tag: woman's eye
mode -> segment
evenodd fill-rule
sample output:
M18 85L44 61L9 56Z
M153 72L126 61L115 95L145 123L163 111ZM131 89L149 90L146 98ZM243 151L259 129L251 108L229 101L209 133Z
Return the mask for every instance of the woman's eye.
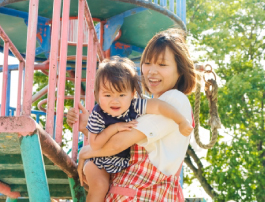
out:
M160 63L162 64L158 64L161 66L168 66L166 64Z
M149 65L150 63L151 62L146 62L143 64Z
M105 95L105 97L110 97L110 95Z

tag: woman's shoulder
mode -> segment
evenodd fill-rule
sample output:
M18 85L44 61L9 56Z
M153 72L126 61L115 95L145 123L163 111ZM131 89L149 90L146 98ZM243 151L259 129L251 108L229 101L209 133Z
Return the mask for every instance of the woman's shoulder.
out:
M173 99L177 99L183 101L189 101L187 96L183 93L180 91L176 89L173 89L169 90L162 94L159 98L159 99L164 100Z

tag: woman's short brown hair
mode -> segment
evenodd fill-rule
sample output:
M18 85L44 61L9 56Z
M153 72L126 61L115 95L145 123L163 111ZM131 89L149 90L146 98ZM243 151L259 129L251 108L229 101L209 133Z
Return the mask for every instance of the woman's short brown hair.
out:
M131 60L127 58L123 58L116 56L106 59L101 62L97 71L96 75L94 91L96 101L98 102L98 93L100 89L100 85L103 84L104 88L117 91L121 92L124 90L130 89L133 93L136 89L136 91L140 97L141 96L141 92L140 81L139 77L137 74L135 65ZM106 86L106 82L109 82L111 86Z
M177 66L177 70L179 75L179 77L173 89L177 89L185 94L190 94L193 90L195 88L197 75L196 74L193 62L189 54L188 48L185 42L186 36L185 32L179 29L171 29L164 31L157 34L149 41L146 47L143 52L140 64L141 68L141 75L142 73L142 66L146 61L150 61L154 60L155 64L160 54L164 55L167 47L173 52ZM143 89L150 93L150 92L146 84L144 79L142 79L142 85Z

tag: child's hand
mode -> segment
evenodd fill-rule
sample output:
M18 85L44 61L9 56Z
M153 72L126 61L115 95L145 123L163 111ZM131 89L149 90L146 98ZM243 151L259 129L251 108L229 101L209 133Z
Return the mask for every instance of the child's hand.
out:
M185 136L189 136L191 133L193 129L193 128L189 122L190 121L185 120L183 121L179 124L179 130L181 134Z
M87 129L86 128L87 122L90 114L89 113L84 106L80 103L79 102L78 108L83 112L79 114L79 131L82 132ZM68 125L72 128L74 123L76 123L78 119L78 110L73 109L75 108L70 108L67 114L67 120L66 120Z
M116 127L117 127L117 131L120 132L125 131L129 131L134 127L136 127L138 122L135 120L128 122L123 122L115 123Z

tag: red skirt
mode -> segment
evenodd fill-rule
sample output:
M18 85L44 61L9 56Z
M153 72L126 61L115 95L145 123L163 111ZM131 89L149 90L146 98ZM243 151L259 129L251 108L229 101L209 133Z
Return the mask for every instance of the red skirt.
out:
M163 202L184 202L183 193L179 181L179 176L181 169L181 165L176 175L167 176L160 172L149 160L148 155L145 149L137 145L131 146L131 158L129 163L130 165L129 167L116 174L112 174L111 185L110 190L105 199L106 202L120 202L139 201L143 201L150 202L148 201Z

